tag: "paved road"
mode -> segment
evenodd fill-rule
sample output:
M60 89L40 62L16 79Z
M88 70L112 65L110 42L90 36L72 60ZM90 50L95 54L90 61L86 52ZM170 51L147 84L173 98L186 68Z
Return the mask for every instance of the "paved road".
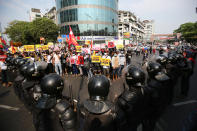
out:
M30 113L25 109L23 104L21 103L15 95L12 88L4 88L0 87L0 131L21 131L25 130L30 131L35 131L35 130L32 123L32 117ZM191 78L191 88L189 93L189 97L182 101L187 103L179 103L176 105L172 105L168 108L158 124L158 128L164 128L161 130L166 131L180 131L184 120L188 115L188 114L196 108L197 108L197 103L193 100L197 100L197 96L196 94L197 90L196 86L197 76L197 66L196 66L194 75ZM88 94L87 84L88 82L87 78L79 77L67 77L65 81L66 86L63 92L63 95L69 96L69 92L68 87L69 83L71 86L72 84L73 98L80 101L80 103L82 102L89 97ZM114 101L119 94L123 91L123 87L122 85L123 81L124 80L120 79L114 82L111 82L110 95L109 93L108 99ZM138 60L143 58L141 57L139 58L133 57L133 61L137 61ZM190 102L192 103L188 103L188 101Z
M24 106L23 103L21 103L14 93L14 92L12 87L6 88L4 88L0 87L0 131L35 131L34 127L32 123L32 117L31 115Z

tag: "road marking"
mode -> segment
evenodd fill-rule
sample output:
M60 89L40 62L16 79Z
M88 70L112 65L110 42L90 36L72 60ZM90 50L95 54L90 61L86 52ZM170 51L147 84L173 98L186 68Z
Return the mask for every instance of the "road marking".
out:
M14 107L13 107L5 105L0 105L0 108L8 109L9 110L18 111L19 109L20 108Z
M195 103L197 102L197 100L188 100L190 101L181 102L173 104L173 106L179 106L188 104Z

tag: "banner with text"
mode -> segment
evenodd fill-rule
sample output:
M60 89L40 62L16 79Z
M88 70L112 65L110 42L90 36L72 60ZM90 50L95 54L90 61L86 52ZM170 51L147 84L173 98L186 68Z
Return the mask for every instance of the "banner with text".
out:
M101 59L101 56L92 56L91 58L91 62L94 63L100 63Z
M101 65L104 66L110 66L110 59L102 58L101 58Z
M48 45L42 45L42 50L48 50L48 48L49 50Z
M35 45L24 45L25 52L26 51L35 51L34 46Z
M76 52L82 52L82 46L76 46Z

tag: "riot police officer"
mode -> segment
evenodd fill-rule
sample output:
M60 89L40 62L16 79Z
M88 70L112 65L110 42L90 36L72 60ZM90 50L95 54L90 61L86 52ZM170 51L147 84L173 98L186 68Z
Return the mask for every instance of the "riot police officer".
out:
M119 107L124 111L129 128L127 128L131 131L136 131L138 126L142 121L145 114L144 115L145 111L144 111L147 102L145 100L146 98L144 93L145 93L143 86L144 86L145 82L145 73L140 69L134 66L130 65L127 67L127 71L125 75L126 82L129 87L129 89L124 91L119 97L117 101Z
M19 72L17 76L14 80L14 87L16 95L19 97L20 100L22 96L21 97L22 93L22 89L21 91L22 87L21 86L23 81L25 78L24 79L25 70L26 70L28 65L30 64L26 63L26 60L22 59L21 59L18 64L18 71L19 69L18 73Z
M89 79L88 87L88 91L90 98L84 101L80 107L79 111L80 123L80 130L91 131L112 131L119 130L120 128L119 124L125 120L126 119L122 119L122 113L115 108L115 105L108 101L107 98L109 91L110 83L106 76L100 75L95 75Z
M33 96L34 92L34 88L35 86L40 84L40 79L45 75L47 67L47 63L43 61L41 62L36 62L32 64L29 64L27 67L25 74L25 79L22 84L22 88L24 100L24 104L28 110L29 109L32 113L34 110L34 106L35 100Z
M130 49L128 49L126 55L126 63L127 65L131 64L132 54L132 50Z
M147 70L149 77L147 83L147 87L149 90L150 99L149 102L148 107L149 111L148 115L144 121L143 122L143 129L146 131L153 131L155 127L157 121L160 117L162 113L167 106L171 101L172 100L172 96L173 86L170 85L170 78L163 72L162 71L162 66L158 63L153 62L149 62L148 67L147 65Z
M185 64L183 64L181 70L182 68L182 72L183 76L182 74L181 85L181 94L183 97L187 97L190 85L189 83L190 77L193 73L194 64L195 62L192 56L192 54L189 54L192 52L186 54L186 58L182 58L184 57L181 55L179 55L179 61L183 61L181 62Z
M63 99L62 92L62 91L64 87L64 82L60 75L51 73L53 74L46 75L41 81L41 91L42 89L41 97L38 98L38 101L36 106L38 110L38 111L33 113L34 123L35 127L37 131L68 131L66 130L72 131L77 129L76 118L76 114L73 109L72 105L65 99ZM39 91L39 86L38 88L38 93Z
M167 58L165 55L158 55L160 56L156 57L156 62L162 65L163 68L166 68Z

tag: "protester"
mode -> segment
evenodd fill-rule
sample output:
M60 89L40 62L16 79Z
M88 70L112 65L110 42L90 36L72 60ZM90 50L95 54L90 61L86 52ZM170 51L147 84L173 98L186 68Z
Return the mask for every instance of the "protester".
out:
M118 78L118 72L120 67L119 62L119 58L116 53L115 53L113 57L112 58L112 62L113 72L113 76L112 80L117 80Z
M66 62L67 56L66 58L67 54L64 52L62 52L60 59L61 59L62 71L62 76L63 76L67 75Z
M4 63L6 62L0 61L0 71L1 75L2 85L4 87L8 87L7 74L7 65Z
M110 65L107 66L106 64L104 67L103 65L103 74L107 77L109 78L110 76ZM103 57L101 58L108 59L110 60L110 64L111 62L111 57L107 54L109 53L105 53Z
M59 52L56 51L53 55L53 59L55 66L55 71L58 75L62 75L62 71L61 60L60 61L61 54L60 56Z
M126 64L126 59L124 53L124 51L120 51L122 52L118 55L119 59L119 65L120 67L118 72L119 76L120 77L122 73L122 70Z

